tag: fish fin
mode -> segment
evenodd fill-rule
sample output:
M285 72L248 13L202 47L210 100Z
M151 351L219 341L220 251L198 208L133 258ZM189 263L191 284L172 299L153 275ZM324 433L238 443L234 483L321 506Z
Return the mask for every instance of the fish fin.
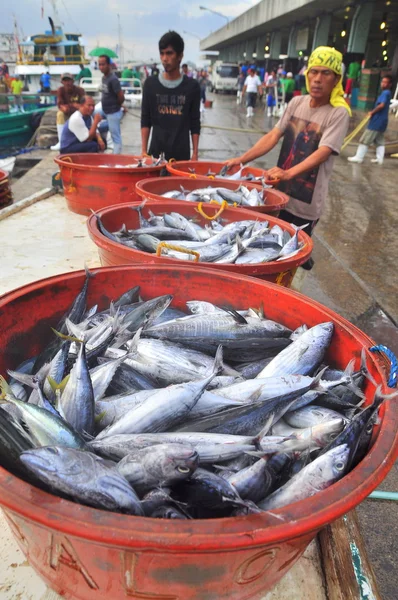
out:
M254 437L253 441L255 445L255 446L259 447L261 443L262 438L268 433L271 428L273 424L274 418L274 413L271 413L267 419L264 425L257 435Z
M84 340L79 339L73 336L66 335L61 333L57 331L53 328L51 328L54 333L60 338L64 340L80 343L84 343Z
M96 424L100 424L100 423L106 414L106 410L103 410L102 412L95 416L94 421Z
M248 402L254 403L258 400L261 395L261 384L256 390L252 392L248 399Z
M131 354L137 353L138 343L141 337L141 334L143 330L143 328L142 327L137 330L137 331L131 340L127 342L128 352Z
M326 393L327 391L320 383L322 377L329 367L327 365L320 370L314 378L312 384L311 382L310 388L311 390L315 390L321 393Z
M248 323L246 319L235 310L231 308L225 307L220 307L221 309L234 318L234 319L238 324L247 325Z
M224 368L223 361L223 346L219 345L216 352L215 357L213 368L213 375L215 376L222 372L223 368Z
M0 377L0 400L8 401L7 399L7 395L11 395L12 397L12 391L9 385L5 379L1 374Z
M22 373L17 372L19 371L7 370L7 374L14 379L20 383L24 385L26 385L32 388L34 387L34 383L35 375L31 375Z

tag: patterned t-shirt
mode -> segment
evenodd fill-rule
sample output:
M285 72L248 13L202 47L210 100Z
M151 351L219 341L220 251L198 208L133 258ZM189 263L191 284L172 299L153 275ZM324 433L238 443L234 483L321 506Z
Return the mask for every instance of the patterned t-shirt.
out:
M316 108L310 106L311 97L307 95L293 98L288 105L284 114L276 126L283 132L284 136L277 167L287 170L303 161L321 146L326 146L332 149L332 153L327 160L313 170L308 171L292 180L280 183L278 189L289 195L290 199L286 209L296 216L304 219L315 220L321 216L326 198L335 155L338 155L348 128L349 120L348 111L343 107L334 107L329 104Z

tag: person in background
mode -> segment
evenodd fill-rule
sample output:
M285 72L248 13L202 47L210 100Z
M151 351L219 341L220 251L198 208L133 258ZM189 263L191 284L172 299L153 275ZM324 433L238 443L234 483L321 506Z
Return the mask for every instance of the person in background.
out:
M176 160L198 160L198 152L200 129L200 87L198 81L184 76L180 71L180 65L183 57L184 47L184 42L181 36L175 31L169 31L160 38L159 43L160 57L164 71L157 76L151 76L144 83L141 113L141 125L142 155L147 154L149 137L152 129L151 142L149 148L149 154L158 158L163 152L167 161L172 158ZM192 156L190 150L190 133L192 140Z
M84 78L92 78L92 73L89 67L82 64L80 64L80 71L75 77L75 81L79 82Z
M326 200L328 184L333 168L334 156L339 154L348 126L351 113L350 108L343 98L344 93L341 81L342 54L332 47L319 47L311 53L305 77L309 95L299 96L292 99L282 117L276 126L243 155L225 162L229 166L248 163L270 152L284 135L277 166L267 171L268 178L279 180L278 189L289 196L289 202L286 209L281 211L279 218L299 226L305 225L304 229L310 236L322 213ZM303 267L310 270L314 264L311 258Z
M183 64L182 66L182 70L183 74L190 78L194 77L193 76L193 74L189 69L187 64Z
M113 154L121 154L122 150L121 125L121 121L123 114L122 105L125 99L124 94L121 88L120 81L112 70L109 57L102 54L99 58L99 68L103 75L102 80L101 97L103 117L104 115L108 122L110 134L114 145Z
M200 98L201 102L200 111L203 112L205 111L206 96L207 80L207 72L204 70L200 70L202 71L199 71L197 80L199 84L200 88Z
M248 75L248 71L249 67L247 60L245 63L241 65L241 71L245 77Z
M242 97L247 93L246 103L247 105L247 112L246 117L253 117L255 105L256 105L257 94L262 95L262 85L260 80L254 68L249 68L249 74L246 78L242 92Z
M64 126L67 120L75 111L79 109L80 103L85 93L84 89L74 84L73 74L65 73L61 77L61 81L62 85L57 89L57 101L58 109L56 118L57 130L59 142L55 146L51 146L51 150L60 151L60 143Z
M242 93L244 86L246 77L243 71L242 70L242 65L240 65L239 72L237 80L237 104L240 104L242 101Z
M5 60L0 59L0 77L7 77L9 74L9 70L7 64L3 61Z
M123 70L121 76L122 79L129 79L133 78L133 72L131 66L126 66Z
M357 80L361 70L361 66L358 60L350 63L347 73L347 78L345 88L345 97L349 97L351 96L354 84Z
M11 91L14 96L14 105L16 109L22 112L26 112L24 110L22 99L22 91L24 86L24 82L20 80L19 76L17 74L14 79L11 82Z
M295 81L293 78L293 74L292 72L288 72L285 78L281 79L281 85L283 86L285 94L285 103L288 104L293 97L293 93L295 89Z
M381 93L377 99L374 109L369 112L370 120L368 124L367 129L363 134L360 139L355 157L349 157L348 161L354 163L362 163L370 145L376 144L376 158L371 160L372 163L382 165L384 161L385 147L384 133L387 128L388 122L389 107L391 99L391 95L392 77L388 75L382 78L381 83Z
M141 75L139 71L135 66L132 71L132 78L137 81L133 81L133 82L134 87L139 87L140 84L139 83L141 80Z
M274 108L276 104L276 94L277 78L276 71L272 70L266 81L267 97L267 117L273 116Z
M83 96L80 102L79 109L73 113L64 126L61 138L61 153L82 153L103 152L105 149L105 144L97 129L99 122L103 119L99 113L92 117L95 106L94 98L87 96Z
M43 92L47 92L51 91L51 76L49 72L47 71L41 75L40 80L41 91Z
M156 64L157 63L154 63L151 70L151 76L158 77L160 72Z

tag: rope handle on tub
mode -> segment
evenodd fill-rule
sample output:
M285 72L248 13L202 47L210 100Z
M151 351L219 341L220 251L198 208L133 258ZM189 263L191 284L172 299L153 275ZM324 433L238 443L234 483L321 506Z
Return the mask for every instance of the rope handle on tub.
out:
M197 208L197 212L203 217L208 220L213 220L217 219L228 206L228 203L224 200L221 205L220 209L212 216L206 214L203 209L203 202L199 203ZM214 202L218 204L216 201Z
M397 358L393 352L387 347L384 345L380 344L374 346L369 349L372 352L379 352L385 354L390 362L391 363L390 368L390 372L388 380L388 386L391 388L396 387L398 382L398 362Z
M199 262L200 257L199 253L193 250L180 246L172 244L170 244L166 242L160 242L157 247L156 254L157 257L160 257L162 253L162 249L164 248L174 250L183 253L193 255L195 259L194 262Z

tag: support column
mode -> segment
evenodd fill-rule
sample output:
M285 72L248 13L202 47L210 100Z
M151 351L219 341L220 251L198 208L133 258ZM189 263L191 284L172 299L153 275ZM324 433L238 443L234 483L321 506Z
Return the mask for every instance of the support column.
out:
M326 14L316 18L316 22L312 46L312 50L320 46L327 46L331 23L332 18L330 14Z
M281 51L282 35L280 31L276 31L272 33L270 43L270 58L274 60L279 60L279 56L281 53Z
M267 39L268 39L266 34L263 34L257 38L256 49L257 56L257 60L264 61L265 47L267 43Z
M288 45L288 49L287 53L289 58L297 58L298 54L296 45L297 43L297 36L298 30L297 28L294 24L290 31Z
M349 36L347 50L348 53L353 53L364 54L366 49L367 42L373 13L375 2L366 2L358 5L354 14Z

